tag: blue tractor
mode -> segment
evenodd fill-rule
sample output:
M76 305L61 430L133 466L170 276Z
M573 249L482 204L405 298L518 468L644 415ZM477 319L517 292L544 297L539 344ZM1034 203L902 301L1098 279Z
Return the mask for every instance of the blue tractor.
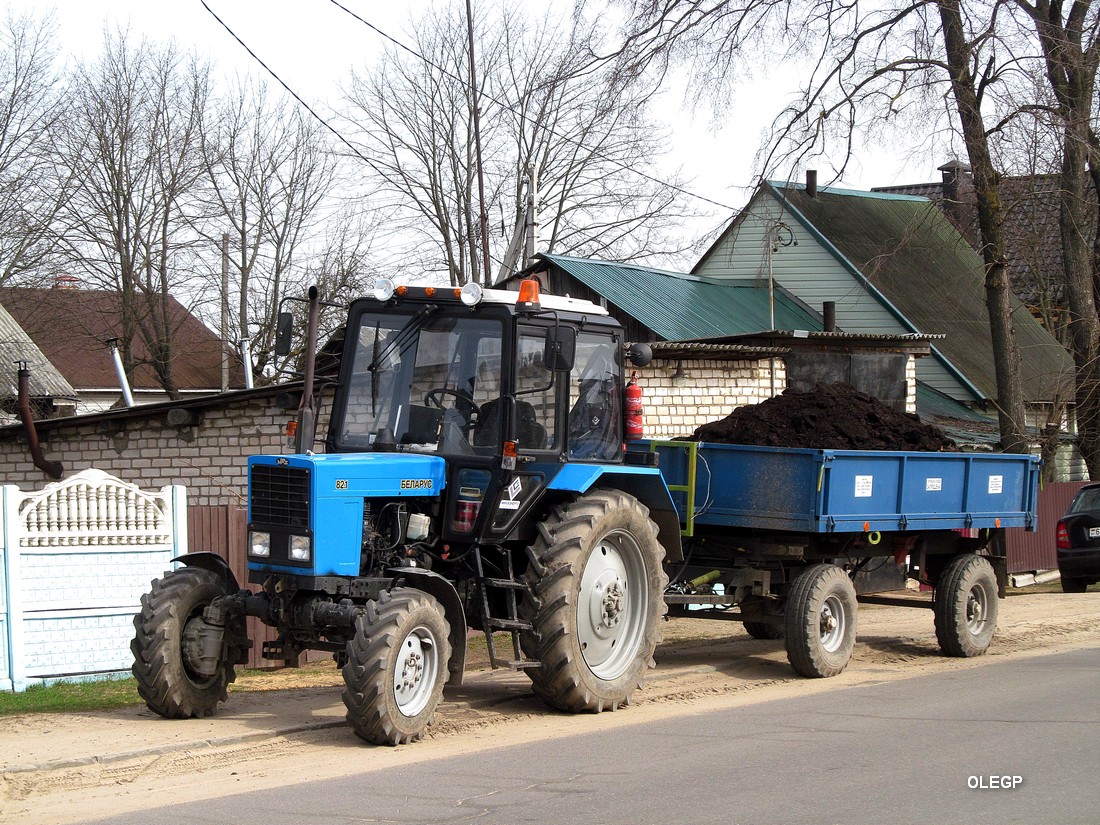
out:
M468 626L484 629L492 664L525 670L537 694L553 707L572 712L613 710L628 702L653 662L665 605L665 561L681 560L680 523L669 492L649 454L626 453L623 442L622 382L625 358L644 364L647 348L625 345L622 327L595 303L539 294L534 280L512 291L395 286L384 280L372 295L349 306L326 435L317 440L313 396L318 296L311 290L306 379L295 454L254 456L248 461L249 589L241 587L221 556L189 553L143 597L132 646L139 692L153 711L175 719L212 714L249 650L244 617L255 616L278 631L278 641L264 644L263 656L293 664L304 650L330 651L343 671L348 723L367 742L394 745L420 739L447 686L462 683Z

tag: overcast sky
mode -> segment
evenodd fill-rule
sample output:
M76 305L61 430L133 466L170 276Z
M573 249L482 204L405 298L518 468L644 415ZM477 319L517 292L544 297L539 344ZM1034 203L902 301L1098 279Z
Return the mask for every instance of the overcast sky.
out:
M335 102L351 66L364 67L384 45L380 35L355 20L327 0L206 0L207 5L300 95L312 103ZM689 190L736 209L748 200L755 171L752 162L762 132L793 89L793 70L774 67L743 85L721 131L716 134L709 114L682 110L683 89L670 88L658 111L674 128L669 164L681 167L690 180ZM183 48L211 57L221 71L264 72L197 0L53 0L64 53L93 57L101 48L103 27L129 27L130 33L163 42L173 39ZM931 158L919 165L905 164L890 151L867 149L842 184L855 188L939 179L935 168L946 159ZM433 5L433 0L341 0L348 8L404 43L412 21ZM0 0L9 8L43 10L49 8L48 0ZM541 12L549 3L560 2L568 9L567 0L514 0Z

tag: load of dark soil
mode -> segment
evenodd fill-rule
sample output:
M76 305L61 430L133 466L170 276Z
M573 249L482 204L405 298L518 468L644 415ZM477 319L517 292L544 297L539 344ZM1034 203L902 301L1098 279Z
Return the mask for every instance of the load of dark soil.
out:
M691 440L721 443L798 448L908 451L940 451L953 449L956 445L936 427L922 423L916 415L899 412L847 384L816 384L808 391L787 390L780 395L759 404L739 407L724 419L702 425L692 435Z

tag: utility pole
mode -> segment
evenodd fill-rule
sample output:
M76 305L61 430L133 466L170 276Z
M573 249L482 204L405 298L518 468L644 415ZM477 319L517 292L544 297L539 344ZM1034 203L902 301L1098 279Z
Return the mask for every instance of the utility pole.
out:
M222 347L221 370L221 389L224 393L229 387L229 353L228 349L229 333L229 310L228 306L229 298L228 294L229 286L229 233L223 233L221 240L222 263L221 282L222 299L221 304L221 331Z
M470 92L472 100L474 135L479 197L479 219L481 235L483 266L482 282L488 287L491 281L488 236L488 219L485 203L481 140L480 137L479 100L475 63L472 0L466 0L469 55ZM472 280L478 280L474 276Z
M538 189L537 172L533 164L527 166L527 192L526 205L525 248L523 268L529 267L539 241L538 234L539 223L537 211Z

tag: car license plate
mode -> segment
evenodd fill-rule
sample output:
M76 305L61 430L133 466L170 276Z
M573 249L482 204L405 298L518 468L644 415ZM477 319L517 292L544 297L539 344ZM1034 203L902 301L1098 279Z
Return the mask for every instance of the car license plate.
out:
M1091 539L1100 539L1100 526L1096 527L1090 527L1088 530L1088 537Z

